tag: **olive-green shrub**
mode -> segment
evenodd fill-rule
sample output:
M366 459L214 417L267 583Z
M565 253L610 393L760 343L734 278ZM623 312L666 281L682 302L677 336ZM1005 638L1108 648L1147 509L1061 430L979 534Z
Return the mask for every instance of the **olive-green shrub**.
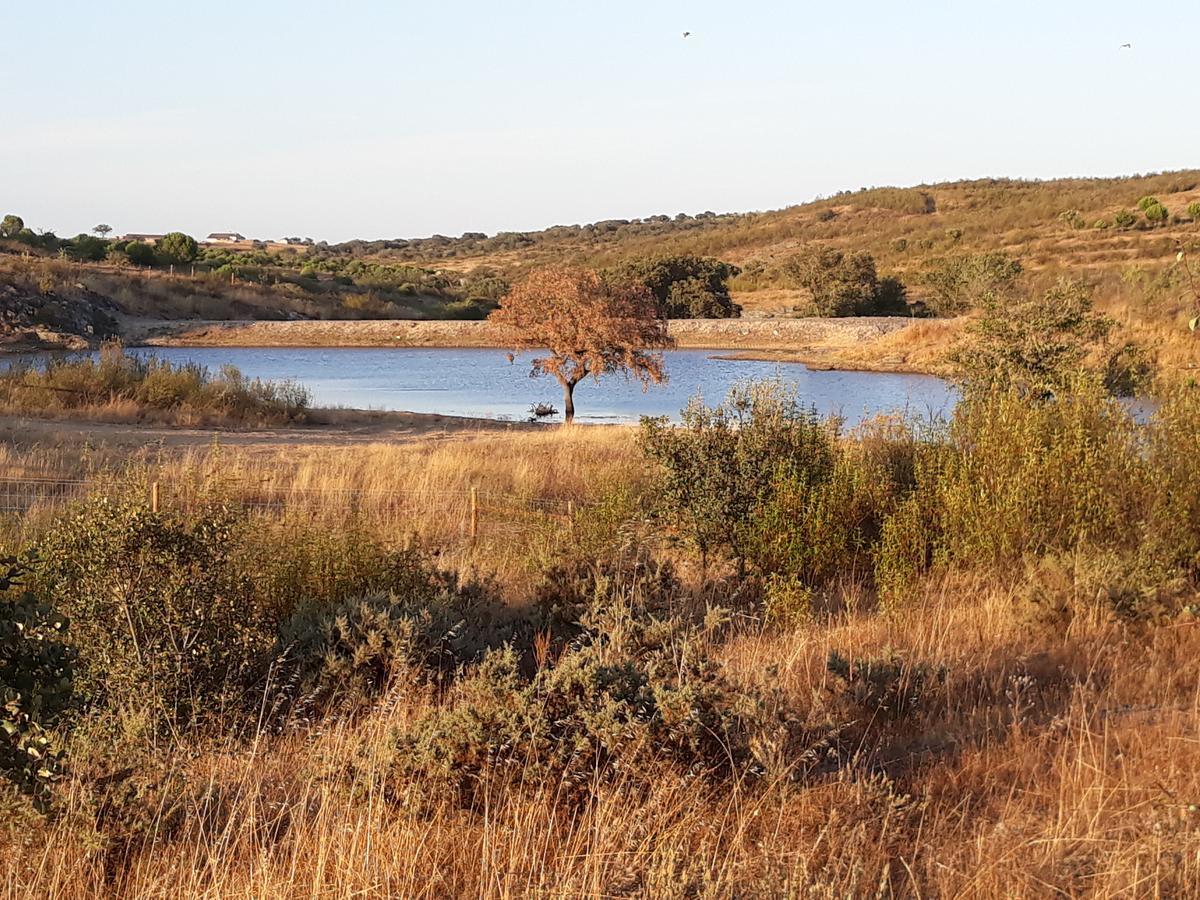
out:
M155 733L176 732L256 701L252 690L262 660L275 643L276 623L270 611L257 604L248 578L234 563L238 516L219 505L192 513L152 513L140 498L102 498L86 502L66 514L43 536L35 583L41 595L71 618L79 655L76 682L77 700L86 712L108 711L138 717Z
M68 626L67 619L23 585L29 560L0 558L0 774L44 804L50 786L61 772L63 749L51 730L68 707L72 696L75 650L66 640Z

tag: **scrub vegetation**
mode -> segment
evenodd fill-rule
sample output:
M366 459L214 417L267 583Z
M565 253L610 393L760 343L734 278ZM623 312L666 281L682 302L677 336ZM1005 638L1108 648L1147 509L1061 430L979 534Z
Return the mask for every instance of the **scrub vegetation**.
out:
M48 478L87 474L103 489L67 508L33 509L0 520L0 772L3 776L0 882L12 896L312 895L425 896L1187 896L1200 881L1200 626L1200 388L1164 384L1142 412L1117 399L1090 294L1065 283L1050 300L988 309L957 351L963 399L946 423L882 418L852 429L815 416L777 383L744 384L715 406L696 400L678 426L646 419L639 429L534 429L356 450L142 452L130 460L40 447L4 451L6 468ZM572 512L469 538L450 495L483 483L511 498L572 501ZM173 486L157 509L145 501L150 480ZM912 196L887 194L880 201L915 209ZM1028 330L1052 331L1052 341L1023 343ZM388 500L426 495L423 508ZM1017 349L998 356L997 335Z

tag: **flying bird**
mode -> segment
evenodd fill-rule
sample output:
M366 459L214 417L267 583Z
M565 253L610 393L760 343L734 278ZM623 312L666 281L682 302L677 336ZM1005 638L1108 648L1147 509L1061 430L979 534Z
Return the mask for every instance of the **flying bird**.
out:
M1121 45L1120 49L1132 49L1132 44L1130 43L1125 43Z
M691 31L684 31L682 34L683 38L687 38L691 35Z

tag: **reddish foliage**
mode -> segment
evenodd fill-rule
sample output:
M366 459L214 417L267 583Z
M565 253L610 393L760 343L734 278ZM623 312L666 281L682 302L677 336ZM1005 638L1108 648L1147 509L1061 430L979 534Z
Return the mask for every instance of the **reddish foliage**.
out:
M662 353L647 352L674 346L656 301L646 286L629 282L608 283L591 270L564 266L553 266L536 270L512 288L490 319L513 349L547 349L549 353L534 360L531 376L550 374L563 385L568 421L573 415L572 393L574 386L587 377L622 372L647 385L665 380Z

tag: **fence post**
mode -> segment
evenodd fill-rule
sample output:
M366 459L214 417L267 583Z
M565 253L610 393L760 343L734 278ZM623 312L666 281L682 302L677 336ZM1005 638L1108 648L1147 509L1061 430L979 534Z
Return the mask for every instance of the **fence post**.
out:
M150 487L150 509L153 514L158 514L160 506L160 486L158 481L153 481Z
M473 542L476 539L478 534L479 514L478 495L478 487L472 486L470 490L470 537Z

